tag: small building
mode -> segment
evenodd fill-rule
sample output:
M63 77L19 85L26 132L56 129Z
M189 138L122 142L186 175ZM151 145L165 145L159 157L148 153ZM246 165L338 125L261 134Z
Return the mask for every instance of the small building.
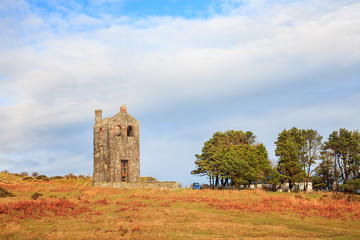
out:
M95 110L95 124L93 130L94 156L94 161L93 184L100 183L125 182L140 182L140 157L139 134L139 122L133 117L127 113L127 109L125 105L121 105L120 112L115 115L111 118L102 119L102 110Z

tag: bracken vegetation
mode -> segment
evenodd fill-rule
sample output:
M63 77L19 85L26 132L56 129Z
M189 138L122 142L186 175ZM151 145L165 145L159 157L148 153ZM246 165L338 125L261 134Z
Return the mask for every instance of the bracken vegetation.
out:
M88 207L79 205L73 202L66 199L47 199L45 200L37 200L39 201L32 200L12 202L5 204L0 204L0 214L4 214L11 215L12 218L21 218L19 219L28 218L40 218L46 216L75 216L82 213L92 211Z
M272 239L298 239L302 238L315 239L360 239L360 201L359 196L351 196L339 194L333 195L327 193L317 194L304 194L265 192L261 190L204 190L196 191L188 189L182 189L174 191L163 190L127 189L102 188L92 187L90 178L61 178L46 180L33 179L32 181L25 181L20 177L6 176L0 172L0 187L9 192L14 193L14 197L0 198L0 239L185 239L243 239L249 238ZM38 193L38 197L34 200L30 198L34 193Z

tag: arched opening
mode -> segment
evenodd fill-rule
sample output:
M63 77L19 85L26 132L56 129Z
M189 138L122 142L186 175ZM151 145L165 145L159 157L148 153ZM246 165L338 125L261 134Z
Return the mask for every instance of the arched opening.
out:
M102 135L102 131L103 131L101 127L99 130L99 139L101 139Z
M128 126L127 129L127 134L128 138L129 136L132 137L134 136L134 131L132 126Z
M122 132L122 130L120 125L116 125L114 128L114 132L115 136L121 136Z

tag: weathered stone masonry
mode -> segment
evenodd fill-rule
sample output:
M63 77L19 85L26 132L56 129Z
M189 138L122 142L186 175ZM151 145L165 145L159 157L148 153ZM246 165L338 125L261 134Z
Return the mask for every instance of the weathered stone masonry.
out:
M95 124L93 129L94 153L94 163L93 184L100 183L123 182L131 183L140 181L140 158L139 135L139 122L128 113L125 105L121 105L120 112L111 118L102 119L102 110L95 110Z

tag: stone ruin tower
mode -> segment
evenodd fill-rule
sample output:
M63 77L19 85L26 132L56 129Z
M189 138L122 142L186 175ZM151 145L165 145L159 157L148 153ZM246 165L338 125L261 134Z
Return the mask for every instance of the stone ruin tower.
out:
M95 110L95 124L93 130L94 154L94 161L93 184L99 183L120 182L140 182L140 158L139 135L139 122L128 113L125 105L121 105L120 112L115 115L111 118L102 119L102 110Z

